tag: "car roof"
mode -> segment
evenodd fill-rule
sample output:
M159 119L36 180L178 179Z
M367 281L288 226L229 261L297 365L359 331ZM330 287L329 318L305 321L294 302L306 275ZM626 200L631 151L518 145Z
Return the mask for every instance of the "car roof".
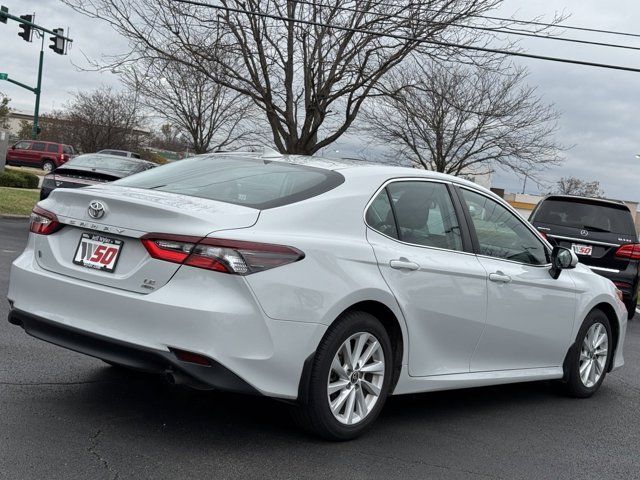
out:
M31 139L22 139L24 140L20 140L17 142L16 143L25 141L28 142L35 142L48 144L65 145L67 145L59 142L55 142L42 140L36 139L37 140Z
M481 191L499 199L500 197L493 192L473 182L452 175L421 169L390 164L380 163L365 160L349 158L331 158L292 154L282 154L266 148L264 153L258 152L224 152L205 154L211 156L235 156L247 159L276 161L299 165L338 171L343 175L352 177L376 174L382 177L394 178L398 177L425 178L450 182L469 187Z
M581 202L595 204L600 204L609 206L620 207L629 208L624 202L620 200L600 198L580 196L575 195L557 194L551 194L542 199L540 203L541 203L547 200L562 200L571 201L576 203Z

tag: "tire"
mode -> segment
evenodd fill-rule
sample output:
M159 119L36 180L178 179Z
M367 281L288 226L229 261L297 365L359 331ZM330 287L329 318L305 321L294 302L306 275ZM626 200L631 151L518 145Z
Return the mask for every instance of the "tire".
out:
M636 310L638 302L638 298L637 293L634 298L629 299L625 304L626 307L628 312L628 320L629 320L633 319L636 313Z
M586 398L592 396L600 387L605 378L611 362L614 343L609 320L601 310L593 310L588 314L579 331L575 344L567 355L565 390L569 395L579 398ZM593 344L592 340L598 340L603 333L607 335L598 348L592 349ZM601 351L606 341L606 355L594 356L592 350L596 352ZM581 375L582 367L587 376ZM593 376L588 374L593 372Z
M55 163L49 160L45 160L42 165L42 169L46 172L49 173L55 169L56 168Z
M304 403L294 408L293 415L295 421L308 430L328 440L343 441L355 438L367 430L376 419L383 407L390 388L393 365L393 353L389 337L384 327L376 317L364 312L354 311L343 314L330 328L322 340L316 352L311 368L307 391L303 393ZM347 347L355 354L359 348L362 353L359 357L360 361L364 360L364 366L358 362L355 369L350 369L354 362L349 362L346 356ZM336 390L330 394L329 387L330 382ZM331 410L330 401L334 403L336 414ZM334 358L342 365L335 368ZM338 389L339 384L345 385Z

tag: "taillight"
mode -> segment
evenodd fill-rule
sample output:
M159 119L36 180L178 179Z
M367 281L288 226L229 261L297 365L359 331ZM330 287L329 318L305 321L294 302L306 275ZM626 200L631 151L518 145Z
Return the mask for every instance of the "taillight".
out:
M640 260L640 244L627 244L620 246L617 250L615 254L616 257L629 258L627 259Z
M153 258L229 274L246 275L266 270L298 261L304 258L304 253L294 247L264 243L208 238L198 239L171 235L149 234L142 238L142 243Z
M32 211L30 218L30 231L37 234L44 235L49 235L61 229L64 225L59 222L55 214L39 207L35 206Z

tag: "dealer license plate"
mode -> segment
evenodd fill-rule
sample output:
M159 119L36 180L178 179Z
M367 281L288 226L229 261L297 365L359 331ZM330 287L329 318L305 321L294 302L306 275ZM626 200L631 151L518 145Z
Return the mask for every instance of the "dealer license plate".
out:
M76 251L73 261L74 264L111 273L114 271L120 254L122 249L123 243L121 240L110 238L99 234L83 233Z
M592 246L579 244L572 244L572 248L573 250L577 255L590 256L592 255Z

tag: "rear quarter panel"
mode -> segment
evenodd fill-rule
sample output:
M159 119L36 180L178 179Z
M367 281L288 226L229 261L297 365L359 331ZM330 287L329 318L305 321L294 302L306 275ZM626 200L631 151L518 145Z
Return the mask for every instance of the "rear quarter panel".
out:
M377 183L359 192L348 193L350 188L339 187L330 193L291 205L262 211L256 225L250 229L230 230L210 235L217 237L288 245L300 249L305 255L304 259L294 263L244 277L266 315L272 319L316 323L329 326L347 309L361 301L375 301L383 304L391 310L399 321L406 342L406 328L402 314L396 300L382 277L372 248L366 240L366 228L363 218L364 207L377 187Z

